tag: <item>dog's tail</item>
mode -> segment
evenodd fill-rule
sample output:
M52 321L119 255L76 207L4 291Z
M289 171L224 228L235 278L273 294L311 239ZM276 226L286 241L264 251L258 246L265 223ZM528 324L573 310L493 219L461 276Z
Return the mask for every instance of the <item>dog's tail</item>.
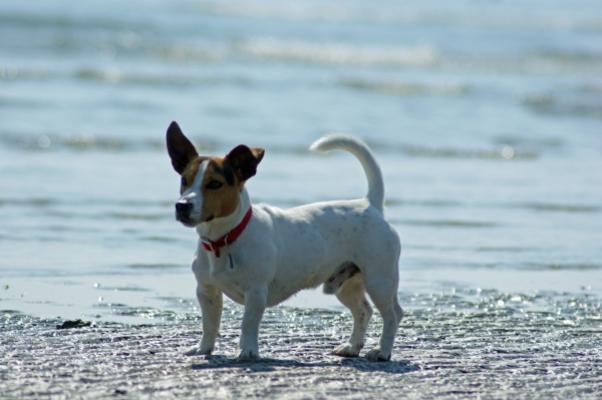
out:
M310 146L310 150L316 152L323 153L338 149L347 151L353 154L360 162L366 175L368 182L368 191L367 198L370 204L382 212L384 207L384 185L381 170L368 146L362 141L356 138L342 135L330 135L319 139Z

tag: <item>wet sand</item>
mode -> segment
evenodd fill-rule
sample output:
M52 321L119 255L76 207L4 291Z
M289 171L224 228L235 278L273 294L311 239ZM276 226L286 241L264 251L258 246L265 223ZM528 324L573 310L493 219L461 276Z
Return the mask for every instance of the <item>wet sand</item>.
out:
M215 355L210 357L186 357L182 353L200 338L200 320L195 314L188 314L166 323L149 325L97 322L88 327L58 330L61 320L40 319L15 312L3 311L0 326L0 355L0 392L3 398L99 398L112 397L135 398L245 398L253 397L298 399L313 398L463 398L479 396L483 398L598 398L602 392L602 330L599 298L585 296L578 300L569 296L556 295L553 305L562 311L526 310L500 305L513 300L484 295L477 310L470 305L444 309L432 308L441 298L422 308L409 309L401 325L392 361L387 363L371 363L363 358L343 359L329 355L329 351L344 340L351 327L350 314L337 311L280 307L267 311L260 335L261 362L241 363L236 361L241 308L228 303L224 313L223 325ZM371 324L367 349L376 342L380 328L378 315Z

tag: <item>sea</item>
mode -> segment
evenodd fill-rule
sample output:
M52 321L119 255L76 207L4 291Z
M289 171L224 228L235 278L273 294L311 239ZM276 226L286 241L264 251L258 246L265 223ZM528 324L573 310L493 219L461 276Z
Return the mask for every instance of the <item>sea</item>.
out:
M600 328L602 287L602 6L599 0L459 0L455 1L413 0L303 0L202 1L198 0L64 0L42 1L1 0L0 11L0 316L19 314L43 318L161 324L199 314L190 264L196 249L196 234L173 219L180 179L171 167L164 143L166 127L175 119L204 155L223 155L240 143L267 149L257 175L246 184L253 200L285 208L322 200L358 198L366 194L366 181L358 161L348 154L316 155L306 149L315 140L332 132L357 136L369 144L382 168L386 187L386 216L402 237L399 296L405 310L471 312L501 309L511 313L546 312L553 318ZM283 307L345 311L333 296L325 296L319 288L292 297Z

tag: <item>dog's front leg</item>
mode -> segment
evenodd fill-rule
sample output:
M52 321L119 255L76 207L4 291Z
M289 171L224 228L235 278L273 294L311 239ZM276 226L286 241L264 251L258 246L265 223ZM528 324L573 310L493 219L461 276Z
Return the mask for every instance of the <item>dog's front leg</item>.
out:
M202 320L203 334L200 343L186 352L186 355L210 355L214 348L216 339L219 332L223 303L222 294L220 290L212 286L198 284L196 293L202 312Z
M259 325L266 307L267 295L267 287L256 287L250 289L245 292L245 305L240 342L241 351L238 359L242 361L249 361L259 358L258 343L258 337Z

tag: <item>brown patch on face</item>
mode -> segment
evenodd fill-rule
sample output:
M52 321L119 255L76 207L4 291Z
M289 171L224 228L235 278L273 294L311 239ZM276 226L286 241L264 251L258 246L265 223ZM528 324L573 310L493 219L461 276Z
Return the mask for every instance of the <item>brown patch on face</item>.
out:
M259 148L250 148L240 144L231 151L224 157L214 157L198 156L197 154L181 166L181 178L180 195L188 191L196 193L195 207L200 207L201 209L196 209L194 218L198 223L207 222L217 218L222 218L232 214L239 205L240 195L245 181L256 174L257 166L263 158L264 150ZM197 176L202 165L206 165L202 179Z
M189 162L182 173L182 181L180 189L180 195L189 189L194 183L202 163L206 160L208 163L204 175L201 181L200 188L193 188L200 192L202 197L202 206L200 222L205 222L217 218L225 217L233 213L236 209L239 203L239 198L244 182L238 179L232 170L225 158L215 157L202 157L200 156Z
M202 184L203 206L202 215L203 221L225 217L232 214L238 206L240 199L240 195L244 182L236 179L230 167L224 158L216 157L211 157L209 161Z
M208 157L203 157L199 156L194 159L187 164L183 170L181 174L181 179L180 194L183 194L187 190L188 190L193 183L198 172L200 166L202 162L208 159Z

